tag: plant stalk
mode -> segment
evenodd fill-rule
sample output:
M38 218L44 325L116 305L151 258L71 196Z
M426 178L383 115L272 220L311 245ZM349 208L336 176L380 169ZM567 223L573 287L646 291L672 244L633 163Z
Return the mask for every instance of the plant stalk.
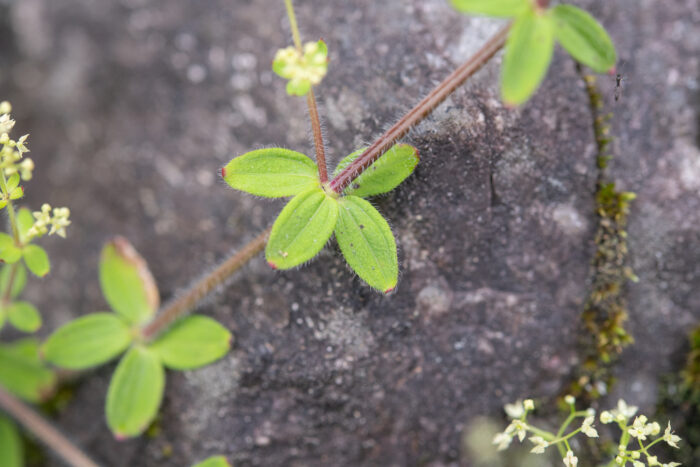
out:
M18 422L29 432L33 434L63 459L69 465L76 467L98 467L98 464L93 461L62 434L33 410L0 386L0 408L11 416Z
M316 157L321 185L328 183L328 175L325 154L324 144L319 115L314 94L312 89L310 89L307 95L307 102L313 133Z
M330 188L339 194L357 177L396 143L399 139L407 134L411 128L419 123L470 77L488 62L504 45L511 25L509 24L500 30L484 44L481 49L437 86L421 101L378 139L330 182Z
M316 158L321 185L325 185L328 181L328 176L323 137L315 96L311 88L307 94L307 103L313 134ZM301 38L292 2L292 0L285 0L285 4L292 34L294 43L299 53L303 54Z
M188 312L203 298L224 282L234 273L264 249L271 228L268 228L236 253L223 261L216 269L198 281L182 295L170 303L157 314L154 319L143 328L141 332L142 338L147 341L152 340L165 330L179 318Z

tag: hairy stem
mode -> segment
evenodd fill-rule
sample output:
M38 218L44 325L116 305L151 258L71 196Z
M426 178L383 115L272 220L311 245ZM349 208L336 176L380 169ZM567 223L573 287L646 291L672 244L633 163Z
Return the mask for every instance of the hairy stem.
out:
M313 134L316 158L320 181L325 185L328 181L328 175L325 154L324 144L319 115L313 89L310 89L307 95L307 103ZM291 0L285 0L285 4L292 34L294 43L299 53L303 53L301 38L292 2Z
M271 228L268 228L236 253L223 261L216 269L197 282L182 295L164 307L155 318L141 330L142 337L146 340L150 340L156 337L179 318L188 312L203 298L224 282L233 274L264 249Z
M93 461L70 441L51 425L24 403L0 387L0 408L11 416L27 430L33 434L57 454L69 465L76 467L96 467L99 465Z
M330 182L330 188L340 194L349 184L396 143L399 139L407 134L411 127L419 123L462 84L473 75L486 63L504 46L510 26L509 24L498 31L481 49L437 86L421 101L378 139Z
M324 185L328 182L328 175L325 156L324 144L319 115L313 91L311 88L307 95L307 103L313 132L316 158L321 184Z

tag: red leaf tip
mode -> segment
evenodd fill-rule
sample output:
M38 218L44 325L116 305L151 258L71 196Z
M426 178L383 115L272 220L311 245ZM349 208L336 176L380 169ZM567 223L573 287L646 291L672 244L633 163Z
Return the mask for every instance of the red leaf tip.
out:
M226 174L226 169L227 168L223 167L221 169L221 174L222 178L225 178Z
M394 291L395 290L395 286L390 288L389 288L384 291L384 294L388 294Z
M277 270L278 269L276 265L276 264L272 263L274 262L268 261L268 265L274 270Z

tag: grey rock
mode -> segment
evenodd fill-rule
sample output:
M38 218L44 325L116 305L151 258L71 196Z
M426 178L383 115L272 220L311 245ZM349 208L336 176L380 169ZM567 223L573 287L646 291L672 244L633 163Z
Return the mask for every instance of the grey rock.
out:
M273 272L259 257L197 310L221 321L236 334L236 346L227 358L201 371L170 374L156 436L118 443L111 437L101 417L111 366L84 376L57 424L103 464L117 466L187 465L213 454L225 454L237 465L469 465L460 452L462 428L481 415L499 416L502 404L527 396L546 397L560 392L577 360L579 317L588 289L594 230L595 148L587 96L572 61L559 49L541 91L521 110L504 109L498 98L499 55L406 138L419 149L422 160L415 174L397 190L374 201L393 226L400 248L401 277L397 292L384 298L361 284L344 263L333 243L316 259L296 272ZM272 144L312 153L303 99L289 98L269 67L275 50L290 42L281 2L168 0L21 0L0 3L0 81L2 97L14 103L18 134L29 131L37 178L26 186L26 204L35 208L45 201L71 207L73 222L67 240L48 239L54 270L46 280L32 282L27 290L46 315L45 333L76 316L106 308L95 276L100 246L115 233L128 237L148 261L166 300L271 223L282 204L237 193L218 180L218 169L234 155ZM697 0L576 1L602 20L616 41L627 81L622 98L614 105L615 179L622 188L637 192L629 230L632 265L641 282L629 288L631 330L638 343L626 351L616 370L624 396L648 411L655 404L653 386L663 373L678 369L686 332L700 317L700 148L700 5ZM330 47L330 73L319 88L331 162L372 140L498 29L500 21L460 16L443 0L332 1L297 1L303 37L324 39ZM605 95L613 106L614 78L601 77Z

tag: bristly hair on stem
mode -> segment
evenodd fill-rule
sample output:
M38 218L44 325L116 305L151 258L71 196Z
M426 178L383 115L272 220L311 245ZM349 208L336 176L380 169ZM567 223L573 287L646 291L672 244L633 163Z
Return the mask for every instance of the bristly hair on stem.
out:
M321 185L325 185L328 181L328 175L327 166L325 158L325 148L319 115L315 97L312 88L307 94L307 103L313 134L316 158ZM285 4L292 34L294 43L299 52L303 53L300 33L298 27L294 10L292 0L285 0Z
M510 23L497 32L480 50L445 79L422 100L393 126L381 136L361 155L356 159L330 182L330 188L337 193L341 194L347 186L388 150L392 147L395 142L407 134L412 127L420 122L426 117L462 84L477 71L504 46L510 27Z

